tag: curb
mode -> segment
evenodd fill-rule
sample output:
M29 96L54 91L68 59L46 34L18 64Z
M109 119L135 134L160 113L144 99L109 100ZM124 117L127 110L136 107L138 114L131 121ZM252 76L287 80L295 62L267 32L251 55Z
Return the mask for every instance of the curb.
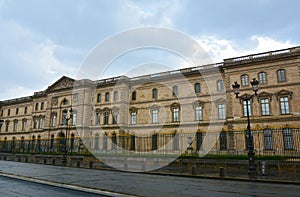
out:
M39 179L28 177L12 174L11 174L0 172L0 176L1 176L14 179L22 180L24 181L36 183L61 188L78 191L101 195L116 197L134 197L134 195L131 195L125 194L109 191L102 190L93 188L89 188L76 185L67 184L63 183L50 181Z

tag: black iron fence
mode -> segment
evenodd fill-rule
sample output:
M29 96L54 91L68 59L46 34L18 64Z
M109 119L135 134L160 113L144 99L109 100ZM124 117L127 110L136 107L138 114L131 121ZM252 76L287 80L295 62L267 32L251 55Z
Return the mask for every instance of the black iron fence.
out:
M248 149L247 132L224 131L219 133L207 132L201 132L185 134L156 134L148 136L120 135L115 134L109 135L102 135L100 132L93 137L87 138L78 138L71 136L66 143L66 138L62 137L47 139L36 138L32 139L10 140L5 139L0 141L0 152L9 153L26 153L30 154L34 153L47 154L63 154L66 147L68 154L131 154L171 155L172 154L190 154L195 155L199 154L202 156L207 154L212 155L247 155ZM253 131L254 144L256 156L284 156L290 158L300 158L300 130L295 128L285 128L281 129L269 129Z

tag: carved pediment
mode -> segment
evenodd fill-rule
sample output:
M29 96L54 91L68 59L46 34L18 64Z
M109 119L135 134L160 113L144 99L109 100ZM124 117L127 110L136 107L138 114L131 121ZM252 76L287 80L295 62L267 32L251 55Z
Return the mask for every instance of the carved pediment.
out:
M288 96L292 99L293 92L286 90L282 90L276 93L275 94L277 98L278 100L280 96Z
M48 87L46 91L52 91L68 88L72 88L73 86L73 84L75 80L71 78L64 76L63 76L52 85Z

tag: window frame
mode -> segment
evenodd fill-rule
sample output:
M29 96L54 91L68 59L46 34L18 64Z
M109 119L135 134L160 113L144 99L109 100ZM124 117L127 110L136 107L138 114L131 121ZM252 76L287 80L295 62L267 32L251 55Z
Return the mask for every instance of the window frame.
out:
M263 130L264 142L263 140L264 146L264 150L273 150L273 133L271 129L265 129Z
M155 87L153 90L152 88L152 99L157 99L158 97L158 91Z
M134 101L136 101L136 91L133 91L131 96L131 100Z
M197 83L194 84L194 90L196 94L199 93L201 93L201 84L197 82Z
M284 69L281 69L277 70L276 74L277 72L277 81L280 82L286 82L287 81L286 76L286 70Z
M226 107L225 103L219 103L218 105L217 103L218 111L218 119L221 120L225 120L226 118ZM225 106L221 108L220 106Z
M284 128L282 129L283 141L284 149L287 150L293 150L293 132L291 128Z
M271 115L270 106L270 99L268 98L260 98L260 103L261 115L263 116L267 116ZM268 102L265 102L266 101Z
M247 117L247 107L246 104L247 106L247 101L245 100L242 101L243 116L243 117ZM252 114L252 107L250 99L248 102L249 102L248 105L249 115L251 118Z
M259 72L258 75L258 80L260 85L263 84L267 84L267 73L265 72Z
M154 108L156 109L152 109L151 114L152 112L152 123L154 124L158 124L159 120L158 122L158 109Z
M197 105L199 106L195 106L195 120L198 121L202 121L203 119L203 109L201 105Z
M220 91L224 91L224 89L225 89L223 80L217 80L217 91L222 92Z
M109 102L110 100L110 94L111 93L107 92L105 94L105 102Z
M279 98L279 103L280 111L281 115L286 115L290 114L290 100L288 96L282 96L280 97ZM286 99L286 102L285 100L281 101L283 100L281 99Z
M179 94L178 89L179 89L177 85L176 85L172 87L172 96L174 97L178 97L178 92Z

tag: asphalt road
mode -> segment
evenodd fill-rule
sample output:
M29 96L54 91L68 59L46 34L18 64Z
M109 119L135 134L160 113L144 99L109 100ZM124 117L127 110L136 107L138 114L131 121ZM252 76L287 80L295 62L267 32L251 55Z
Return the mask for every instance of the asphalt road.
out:
M158 175L137 173L133 173L114 171L96 170L92 169L74 168L47 165L24 163L5 161L0 161L0 172L13 174L45 180L76 185L91 188L135 195L140 196L231 196L271 196L269 197L280 196L288 197L296 196L300 196L300 185L290 184L278 184L253 181L239 181L216 179L192 178L173 176Z
M104 195L98 195L85 192L68 189L42 184L31 182L21 180L17 179L0 176L0 196L3 197L54 197L52 196L61 197L78 197L82 196L87 197L100 197Z

